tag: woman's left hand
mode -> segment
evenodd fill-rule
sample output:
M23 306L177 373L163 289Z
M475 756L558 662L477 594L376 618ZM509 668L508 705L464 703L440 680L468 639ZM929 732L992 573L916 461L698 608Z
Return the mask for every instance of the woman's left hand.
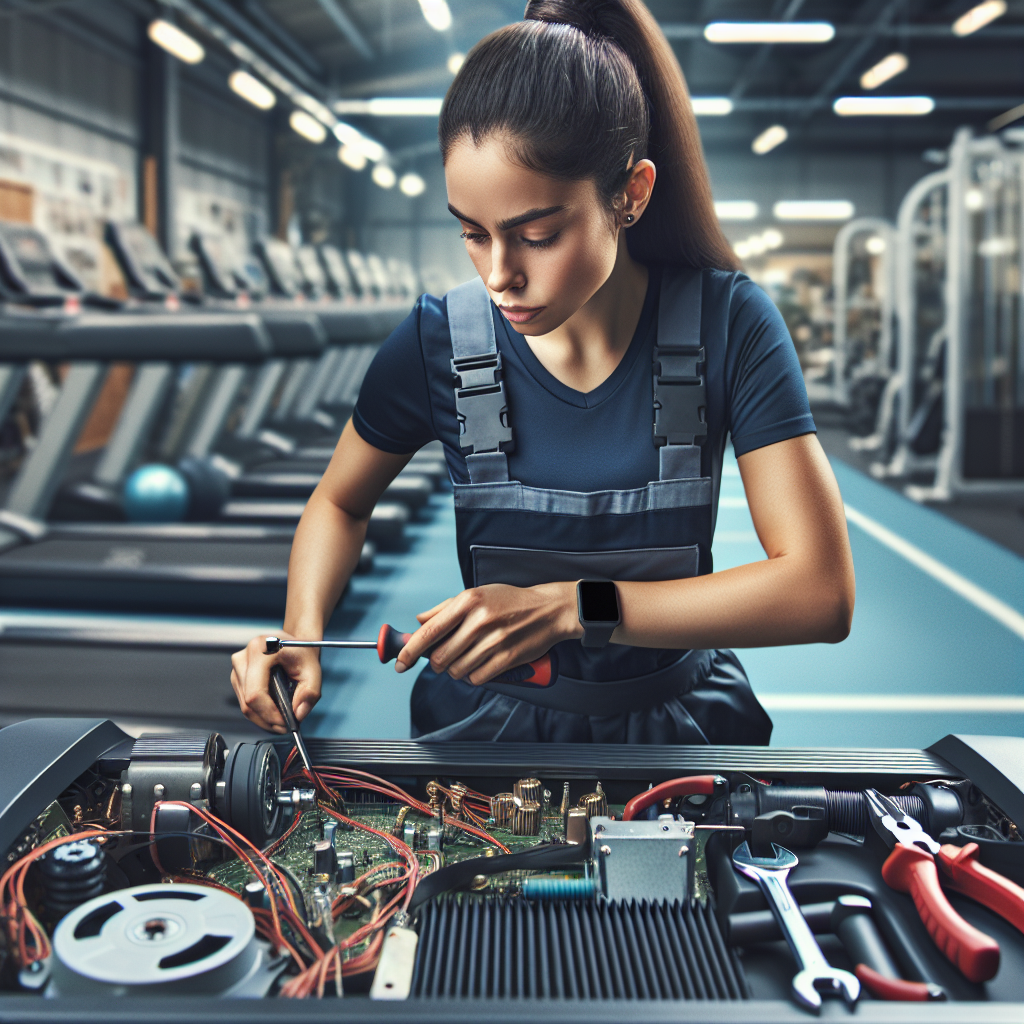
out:
M561 641L583 635L576 606L576 585L575 581L546 584L525 588L501 584L493 584L466 590L416 617L421 625L398 656L396 670L402 672L411 667L424 652L439 640L444 640L430 655L430 666L437 672L447 672L454 678L480 685L506 671L537 659Z

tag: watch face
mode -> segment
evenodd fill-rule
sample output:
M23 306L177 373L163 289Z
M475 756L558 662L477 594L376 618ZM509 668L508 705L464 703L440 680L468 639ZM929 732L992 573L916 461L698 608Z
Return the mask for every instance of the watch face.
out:
M584 581L580 583L580 600L583 622L618 622L620 617L616 590L613 582Z

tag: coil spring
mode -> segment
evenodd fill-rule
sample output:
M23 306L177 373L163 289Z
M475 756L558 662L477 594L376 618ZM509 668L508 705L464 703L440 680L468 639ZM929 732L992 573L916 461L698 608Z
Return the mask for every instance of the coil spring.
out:
M587 878L562 878L528 877L522 881L522 894L529 899L547 900L560 899L589 899L595 896L595 885L593 879Z
M861 836L865 835L868 826L863 792L857 791L826 790L826 798L829 827L831 831ZM904 813L925 824L925 814L924 803L920 796L908 794L900 794L891 798Z

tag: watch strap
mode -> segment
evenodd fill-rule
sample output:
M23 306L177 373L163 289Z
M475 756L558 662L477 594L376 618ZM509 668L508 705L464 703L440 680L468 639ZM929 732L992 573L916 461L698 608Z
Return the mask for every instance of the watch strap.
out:
M609 642L617 624L606 626L600 626L584 624L584 634L580 642L583 647L592 648L600 648L606 646Z

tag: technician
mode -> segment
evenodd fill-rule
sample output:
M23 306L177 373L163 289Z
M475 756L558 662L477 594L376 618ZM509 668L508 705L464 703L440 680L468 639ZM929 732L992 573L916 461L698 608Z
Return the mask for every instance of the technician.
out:
M697 128L680 68L655 20L638 0L532 0L523 22L501 29L476 45L448 91L438 125L449 203L479 277L439 298L425 295L376 355L330 465L304 512L292 546L285 631L292 637L318 640L356 564L372 508L414 451L440 438L455 487L458 556L466 589L418 616L421 624L396 663L403 672L432 644L445 637L416 681L411 700L412 737L433 740L766 744L772 728L731 648L839 641L849 633L854 601L854 576L841 497L817 438L796 355L783 320L766 295L743 274L718 224ZM297 682L293 706L301 720L320 697L321 675L315 652L287 648L271 659L258 638L233 657L232 683L246 717L267 729L284 728L267 690L270 665L279 659ZM713 574L711 554L726 435L731 436L751 515L768 559ZM550 689L526 689L489 680L556 648L561 676Z

